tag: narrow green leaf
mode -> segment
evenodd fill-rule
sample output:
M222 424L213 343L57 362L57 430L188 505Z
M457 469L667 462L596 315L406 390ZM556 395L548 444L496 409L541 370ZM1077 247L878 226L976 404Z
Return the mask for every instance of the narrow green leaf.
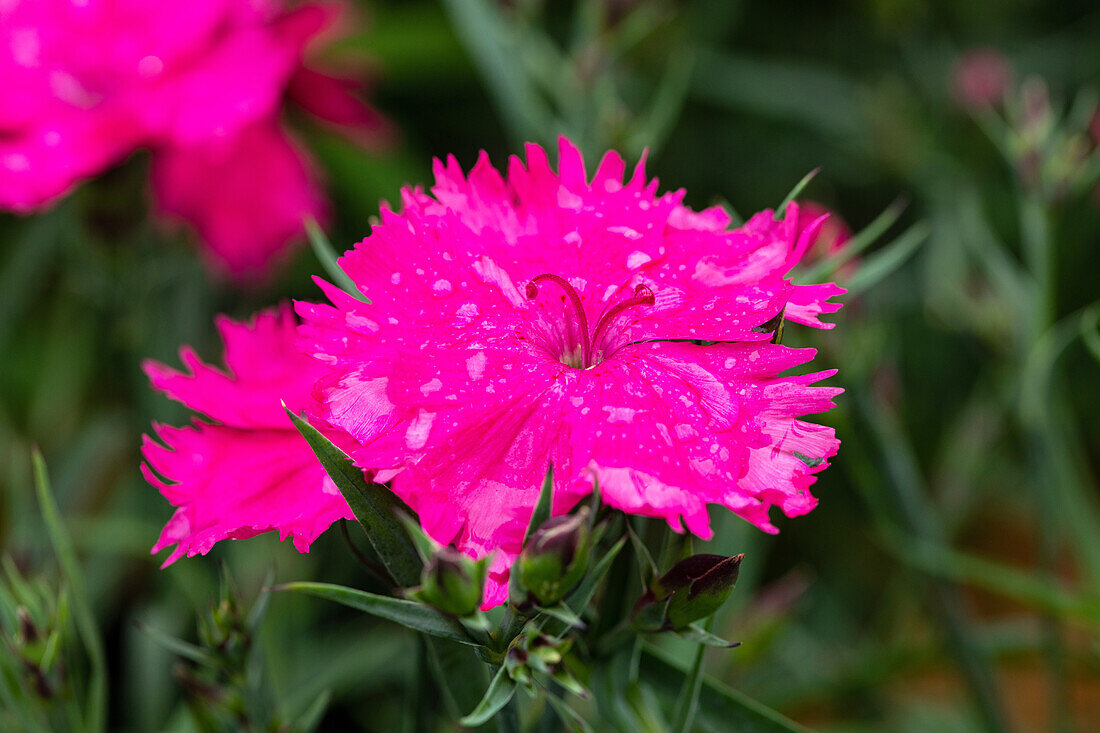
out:
M338 256L331 243L315 219L311 215L304 219L303 224L312 248L319 262L334 284L353 297L368 304L372 302L363 295L354 282L342 269L338 263Z
M533 139L547 144L555 131L554 118L548 106L535 91L536 86L525 71L525 65L517 62L524 50L495 3L484 0L445 0L444 5L450 16L456 32L484 78L511 135L516 142Z
M821 168L815 168L805 175L792 189L776 210L773 215L774 220L779 221L785 218L788 205L799 196L814 177L820 172Z
M273 587L272 591L297 591L336 602L378 617L393 621L414 630L437 637L472 646L478 646L457 620L450 618L423 604L332 584L309 582L294 582Z
M585 629L586 626L580 617L574 612L564 603L559 603L553 606L537 608L539 612L559 621L572 628Z
M847 288L849 296L857 295L889 276L905 262L927 238L930 232L930 226L925 222L917 222L892 242L874 253L861 262L860 267L849 281L843 284Z
M332 698L332 691L328 689L323 690L297 719L293 726L293 730L299 733L311 733L319 726L330 703Z
M810 284L824 281L845 264L856 257L873 244L898 220L909 203L905 198L899 198L886 207L877 217L845 243L844 247L834 256L830 256L797 278L798 282Z
M552 694L547 694L547 700L551 706L558 715L561 721L567 729L573 733L593 733L593 729L581 715L574 710L563 700Z
M571 608L577 608L582 610L587 607L599 584L610 568L616 557L626 542L626 538L622 536L589 572L583 581L565 600L565 604Z
M524 538L525 540L546 521L550 518L552 507L553 481L553 465L549 464L547 469L537 503L531 516Z
M213 666L216 662L213 656L202 648L172 636L155 627L136 620L134 624L137 629L163 648L177 655L203 665Z
M472 712L461 719L460 723L465 726L472 727L481 725L489 720L501 710L512 698L516 689L516 684L508 675L506 669L502 664L494 677L481 701Z
M342 494L365 531L378 556L396 583L403 587L411 587L418 584L423 563L397 517L397 511L412 512L384 485L367 482L361 470L356 467L348 456L305 420L287 409L288 416L313 450L319 460Z
M95 732L106 730L107 697L107 672L106 659L97 625L85 592L80 568L70 539L61 520L58 508L51 491L45 461L36 447L32 455L32 460L36 491L47 532L58 560L62 575L71 592L73 616L77 629L86 649L91 669L88 685L88 698L86 708L86 730Z
M264 577L261 587L260 595L253 604L247 616L245 623L246 628L253 633L257 632L265 618L271 597L270 592L263 590L270 586L274 581L275 573L274 568L269 568Z
M741 693L704 676L700 692L697 719L706 722L708 728L719 730L731 730L740 733L809 733L808 729ZM681 691L686 672L671 660L667 653L648 645L640 658L639 672L642 683L651 688L665 700L675 701Z
M693 642L705 646L711 646L723 648L733 648L739 646L742 642L731 642L712 633L697 624L689 624L686 629L677 632L677 636L687 641Z

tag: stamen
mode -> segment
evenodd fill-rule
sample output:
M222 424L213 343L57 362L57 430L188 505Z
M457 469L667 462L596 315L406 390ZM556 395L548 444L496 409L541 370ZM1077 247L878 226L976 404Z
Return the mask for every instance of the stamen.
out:
M627 309L643 305L652 306L655 302L655 297L651 289L642 283L635 287L634 296L617 304L606 311L597 323L595 331L592 337L592 343L598 344L601 333L620 315Z
M546 273L534 277L526 286L526 296L532 300L536 298L539 292L536 283L543 280L548 280L559 286L564 292L572 304L583 340L583 353L585 366L589 363L591 356L591 344L587 319L582 301L575 288L565 279L557 275Z

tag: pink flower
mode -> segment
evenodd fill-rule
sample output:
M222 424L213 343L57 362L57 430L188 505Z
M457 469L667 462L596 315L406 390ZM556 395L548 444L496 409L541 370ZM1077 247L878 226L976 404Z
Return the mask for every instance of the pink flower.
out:
M622 158L609 152L589 184L580 153L563 138L557 174L540 146L528 145L526 166L513 157L503 179L483 154L467 178L453 158L435 165L436 182L430 193L406 188L401 213L385 210L371 235L341 259L341 265L371 303L365 304L322 282L333 306L299 303L301 346L329 367L314 389L317 417L348 432L360 445L352 456L410 505L431 537L478 558L494 551L486 608L505 599L507 571L516 555L548 462L555 466L554 514L566 512L598 483L605 503L631 513L664 518L676 530L711 537L707 505L721 504L769 533L777 531L767 515L773 505L794 517L816 506L808 489L839 445L832 430L797 418L828 409L839 389L810 386L834 372L782 377L781 372L812 360L815 351L774 345L767 324L785 309L789 320L821 326L818 315L838 308L822 300L843 291L832 285L798 287L784 279L818 232L797 232L797 205L778 223L769 210L731 231L728 216L717 207L696 213L682 205L683 191L657 195L657 181L647 182L641 164L624 185ZM684 340L723 342L705 347Z
M177 508L151 552L175 545L164 566L182 557L207 553L219 540L246 538L277 529L282 540L292 536L295 547L301 552L338 518L354 518L348 506L282 408L282 402L299 413L310 404L310 389L325 368L294 349L296 319L288 306L258 314L252 324L240 324L223 317L216 322L225 347L226 372L204 364L190 348L181 349L181 359L191 374L179 372L151 360L143 366L155 388L209 418L181 428L153 424L157 440L144 436L142 474ZM323 426L326 436L347 448L350 441L328 426Z
M152 162L151 181L161 211L190 221L207 245L209 254L240 278L261 277L272 262L300 232L304 217L324 218L328 208L327 202L316 185L312 163L274 121L265 121L247 127L232 137L193 147L165 147L158 151Z
M982 110L1002 103L1013 81L1013 71L1010 63L999 51L987 48L976 48L962 55L955 64L952 77L953 91L956 102L964 108L972 110Z
M378 115L350 95L347 84L302 67L306 45L334 20L333 6L309 3L287 10L281 0L242 2L234 0L89 0L79 3L60 0L15 0L0 5L0 156L0 208L26 213L51 205L81 181L95 175L143 147L151 149L159 172L156 193L165 212L184 216L198 229L221 266L237 277L253 277L301 231L302 214L323 216L325 207L312 167L277 123L285 91L304 74L316 83L295 85L295 95L330 122L332 108L342 112L341 122L361 141L381 127ZM257 214L264 224L248 231L224 223L228 211L237 206ZM221 183L230 156L238 167L274 174L270 180L256 174L249 182L240 174L224 188Z

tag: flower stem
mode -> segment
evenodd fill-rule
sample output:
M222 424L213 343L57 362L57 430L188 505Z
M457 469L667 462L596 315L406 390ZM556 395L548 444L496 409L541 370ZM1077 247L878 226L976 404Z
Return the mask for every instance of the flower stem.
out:
M1050 489L1058 484L1059 467L1055 463L1058 453L1056 431L1049 421L1029 419L1025 411L1027 406L1020 400L1020 419L1027 438L1027 456L1039 549L1040 573L1051 582L1057 581L1057 562L1059 539L1060 491L1055 491L1053 501ZM1039 193L1025 192L1019 196L1020 231L1024 256L1035 283L1035 295L1027 337L1022 345L1021 360L1026 365L1028 357L1043 340L1053 325L1056 313L1054 271L1054 251L1050 228L1050 210ZM1047 613L1042 616L1043 646L1047 669L1050 718L1050 731L1069 731L1073 729L1063 624L1055 614ZM1053 393L1043 396L1047 399L1055 399Z

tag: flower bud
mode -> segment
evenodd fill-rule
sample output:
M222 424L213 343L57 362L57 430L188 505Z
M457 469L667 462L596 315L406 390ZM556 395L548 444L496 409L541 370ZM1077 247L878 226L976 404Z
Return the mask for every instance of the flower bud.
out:
M411 596L447 614L460 618L472 615L478 610L482 601L488 565L488 557L476 561L450 548L442 547L434 553L423 569L421 587Z
M965 54L956 61L952 79L955 99L964 108L976 111L998 106L1003 102L1013 82L1013 72L1009 61L996 50L979 48Z
M744 554L729 557L700 553L682 560L664 575L652 583L650 589L637 601L633 613L635 627L647 631L682 630L695 621L712 615L728 598L736 582Z
M565 597L580 581L587 570L589 559L589 508L585 506L573 514L551 518L544 523L530 536L514 569L518 573L519 587L527 592L528 598L516 602L532 600L542 606L552 606Z

